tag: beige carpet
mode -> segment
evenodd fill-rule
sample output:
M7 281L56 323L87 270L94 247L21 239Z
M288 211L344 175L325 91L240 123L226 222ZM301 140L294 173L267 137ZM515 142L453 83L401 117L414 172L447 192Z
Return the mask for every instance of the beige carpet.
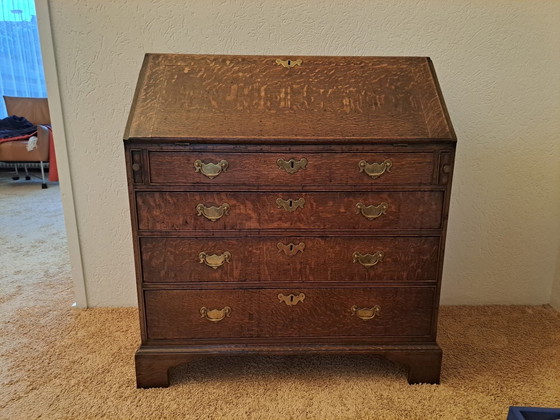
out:
M441 385L407 385L404 371L396 365L370 357L344 357L340 356L219 358L202 360L173 371L171 388L143 390L135 389L133 354L139 342L136 309L71 309L72 295L58 187L52 184L48 190L40 190L40 183L14 183L4 175L0 177L0 419L11 419L323 419L505 419L509 405L560 406L560 314L549 307L443 307L438 340L445 351Z

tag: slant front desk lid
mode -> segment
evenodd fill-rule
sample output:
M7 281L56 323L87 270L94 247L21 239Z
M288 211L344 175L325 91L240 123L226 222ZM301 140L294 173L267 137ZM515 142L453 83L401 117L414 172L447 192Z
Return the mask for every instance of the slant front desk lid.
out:
M438 141L455 141L455 137L430 59L421 57L224 56L200 55L147 54L142 67L125 134L125 139L157 141L252 142L309 142L317 139L335 142Z

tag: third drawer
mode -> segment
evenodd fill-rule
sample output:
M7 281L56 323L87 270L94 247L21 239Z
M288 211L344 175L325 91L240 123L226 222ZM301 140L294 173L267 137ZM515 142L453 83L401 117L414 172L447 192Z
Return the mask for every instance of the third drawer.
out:
M433 281L437 278L440 238L436 236L424 237L250 237L228 238L180 238L144 237L139 239L144 282L151 283L269 281L275 282L328 281L350 282L377 281Z

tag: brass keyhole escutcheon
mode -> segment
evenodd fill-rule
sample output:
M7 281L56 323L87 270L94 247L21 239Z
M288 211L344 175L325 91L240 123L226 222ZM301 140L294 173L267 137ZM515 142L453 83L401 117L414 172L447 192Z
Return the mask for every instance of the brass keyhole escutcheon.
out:
M276 59L275 63L282 66L286 68L292 68L296 66L300 66L302 64L302 60L300 59L296 60L286 59L288 60Z
M278 208L282 208L287 211L292 212L296 210L301 207L302 208L303 208L305 204L305 200L304 198L300 198L296 200L292 199L285 200L280 198L279 197L276 201Z
M287 245L284 244L279 242L278 244L277 242L277 247L279 250L279 252L283 252L287 255L289 256L293 256L297 254L299 252L303 253L303 252L305 248L305 243L301 242L298 245L291 243Z
M281 158L277 160L277 164L279 168L285 171L289 174L293 174L297 173L300 169L306 169L307 164L308 162L306 158L303 158L299 160L291 159L287 161Z
M304 293L300 293L296 295L292 294L288 295L279 294L278 297L279 301L284 303L289 306L293 306L299 303L299 302L303 302L305 298L306 297Z

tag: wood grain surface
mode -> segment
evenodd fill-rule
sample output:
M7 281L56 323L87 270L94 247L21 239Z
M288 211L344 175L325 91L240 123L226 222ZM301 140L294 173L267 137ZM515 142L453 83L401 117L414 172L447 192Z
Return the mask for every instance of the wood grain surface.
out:
M213 282L240 282L249 281L306 283L323 281L340 282L436 281L439 250L439 237L389 237L355 238L298 236L294 237L189 238L162 238L148 237L140 239L141 253L144 281L148 283ZM199 252L220 255L228 251L231 255L230 261L215 269L200 262ZM384 253L383 259L373 267L366 268L353 260L353 252L376 254L377 250ZM289 248L290 243L295 250L293 255L282 251L278 244Z
M253 56L153 55L146 57L124 138L165 139L236 138L242 141L248 138L273 139L277 138L358 139L435 139L454 140L454 135L441 104L429 59L420 57L291 57L303 60L300 66L286 68L276 63L276 59L287 57Z
M150 183L155 184L255 184L284 185L288 184L301 185L315 185L330 184L374 186L392 184L392 185L431 184L434 167L434 155L430 153L363 153L359 154L341 153L336 154L318 153L256 153L252 154L240 153L151 152L149 156L150 164ZM227 170L212 179L195 170L194 162L198 160L205 163L217 163L224 160L228 162ZM360 161L381 164L386 161L391 161L391 166L377 178L373 178L359 168ZM277 162L280 158L286 162L293 160L299 162L305 159L306 167L294 173L289 173L279 167Z
M430 336L435 289L431 287L336 288L313 288L295 287L291 289L260 289L233 291L151 290L145 292L148 335L150 339L210 338L217 336L223 338L248 337L263 338L270 337L381 336ZM231 307L231 315L218 322L211 322L200 315L200 308L221 309ZM365 321L352 314L353 305L364 308L380 306L379 316ZM305 294L305 299L292 307L279 300L278 295L301 294Z
M217 193L183 192L137 192L138 221L140 230L201 230L281 229L439 229L441 224L441 214L444 195L441 191L423 192L330 192L286 192L256 192ZM197 204L217 207L225 203L230 206L228 213L216 221L210 221L197 213ZM369 220L358 212L357 203L378 206L382 203L387 203L388 207L386 213L373 220ZM277 205L278 198L285 200L305 200L305 204L293 211L287 211Z

